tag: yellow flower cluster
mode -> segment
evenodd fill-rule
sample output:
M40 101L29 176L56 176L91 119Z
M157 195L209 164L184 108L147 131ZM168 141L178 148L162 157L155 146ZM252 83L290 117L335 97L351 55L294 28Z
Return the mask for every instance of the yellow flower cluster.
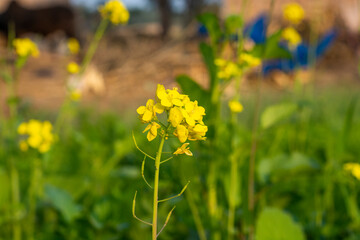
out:
M80 49L80 45L77 39L75 38L69 38L67 44L68 50L69 48L70 53L74 55L78 53Z
M158 130L160 127L166 136L170 132L179 139L182 144L188 140L193 141L206 139L205 135L208 129L208 128L203 121L203 117L205 114L205 110L203 107L199 106L197 101L191 101L187 95L180 94L176 88L166 90L163 85L158 84L156 92L156 102L152 99L148 100L145 106L140 106L137 110L140 120L144 123L150 123L145 129L144 132L148 132L147 137L148 141L155 139L158 134ZM166 111L168 126L166 127L158 121L157 114L161 114ZM189 155L189 151L186 144L178 149L176 154L185 153Z
M109 0L105 5L100 7L99 10L100 13L103 18L106 19L110 20L114 25L118 25L119 23L124 24L128 22L130 15L123 3L117 0Z
M72 74L77 74L80 70L80 69L79 65L75 62L70 62L67 66L67 71Z
M286 27L282 32L282 38L288 42L291 48L292 48L296 47L300 42L301 44L302 39L300 35L295 29L291 27Z
M261 59L253 56L253 55L252 55L244 52L240 54L239 58L239 62L241 63L245 63L250 67L255 67L261 64Z
M34 57L36 57L39 55L39 51L36 44L28 38L17 38L13 40L13 45L18 56L19 55L21 57L27 57L31 55Z
M231 61L228 61L224 59L216 59L215 62L215 64L219 69L217 74L218 78L223 79L230 79L234 77L238 76L241 74L241 70L237 64Z
M48 121L41 122L37 120L29 120L29 122L24 122L19 125L17 130L19 135L28 135L28 138L25 140L21 140L19 144L22 151L28 151L29 146L37 150L42 153L49 151L52 144L55 138L52 132L52 124Z
M239 113L243 111L243 106L239 101L235 100L232 100L228 102L228 106L229 106L231 112L235 113Z
M305 16L305 12L303 8L297 3L290 3L286 5L283 10L283 15L284 19L291 23L296 25L300 23L304 18Z
M360 180L360 164L356 163L347 163L345 164L344 164L343 168L345 169L343 170L349 171L353 176L359 180Z

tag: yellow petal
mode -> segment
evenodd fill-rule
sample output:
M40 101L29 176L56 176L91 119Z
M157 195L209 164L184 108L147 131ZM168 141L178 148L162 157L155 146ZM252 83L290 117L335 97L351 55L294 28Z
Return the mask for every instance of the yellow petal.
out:
M141 115L145 113L146 109L146 107L145 106L142 106L138 107L136 111L137 111L137 113Z

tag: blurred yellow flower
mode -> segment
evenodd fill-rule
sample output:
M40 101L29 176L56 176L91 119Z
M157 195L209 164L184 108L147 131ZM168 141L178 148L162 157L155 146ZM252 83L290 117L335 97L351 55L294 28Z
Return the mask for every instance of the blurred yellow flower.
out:
M253 55L246 53L244 53L244 52L240 54L239 58L239 62L242 63L244 62L245 63L250 67L255 67L261 64L261 59L253 56Z
M297 45L301 43L302 39L300 35L295 29L291 27L286 27L282 32L282 38L288 42L291 48L293 48L297 46Z
M70 99L75 102L79 101L81 99L82 95L81 91L77 90L74 90L70 92Z
M233 62L224 60L225 59L216 59L215 62L215 64L218 68L218 72L217 74L218 78L227 80L240 75L241 73L241 71L237 64Z
M104 19L108 19L115 25L122 23L120 24L125 24L128 22L130 15L128 11L123 3L117 0L109 0L105 5L100 7L99 11Z
M13 45L18 56L19 55L21 57L27 57L31 55L34 57L36 57L39 55L39 51L35 43L28 38L17 38L13 40Z
M173 154L177 155L180 154L184 154L184 153L189 156L193 156L193 155L188 146L190 144L188 143L184 143L183 145L176 150Z
M301 5L300 5L297 3L289 3L284 7L283 14L284 19L288 21L293 24L298 24L303 20L305 16L305 12Z
M22 151L27 151L29 147L36 149L42 153L48 152L55 138L52 132L52 128L53 128L51 123L47 121L41 122L33 119L28 122L24 122L19 125L17 130L20 135L28 135L28 139L19 141L19 146Z
M174 107L170 109L169 114L168 120L171 124L173 127L177 127L182 121L184 118L183 114L182 113L180 108L178 107Z
M232 100L228 102L228 105L231 111L231 112L235 113L239 113L243 111L243 106L239 101L235 100Z
M358 163L347 163L345 164L344 164L343 168L345 169L343 170L349 171L353 176L359 180L360 180L360 164Z
M70 62L67 66L67 71L72 74L77 74L80 70L80 69L79 65L75 62Z
M151 141L156 138L157 134L157 129L161 127L160 126L159 124L155 122L151 122L145 129L143 132L144 134L147 130L148 132L147 137L148 141Z
M80 45L77 39L75 38L69 38L67 44L67 46L71 54L75 54L74 55L78 53L80 49Z

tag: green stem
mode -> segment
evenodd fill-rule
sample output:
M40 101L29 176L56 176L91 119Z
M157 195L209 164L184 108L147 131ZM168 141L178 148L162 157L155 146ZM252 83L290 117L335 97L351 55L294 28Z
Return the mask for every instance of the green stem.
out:
M191 212L192 212L195 224L198 234L200 240L205 240L207 239L204 227L203 226L199 211L196 205L194 198L190 189L188 189L185 195L190 207Z
M88 66L92 59L98 46L101 39L102 38L109 23L109 20L105 19L103 19L97 29L95 33L94 38L91 43L87 52L83 60L79 74L80 77L84 72Z
M157 154L155 160L155 172L154 185L153 204L153 212L152 231L152 240L156 240L157 238L157 226L158 206L158 196L159 178L159 174L160 164L162 152L163 147L165 139L165 133L164 135L161 139L161 140Z
M233 154L231 161L230 185L229 200L229 207L228 224L227 228L228 236L228 240L233 239L235 234L235 228L234 230L235 220L236 200L236 199L238 192L237 193L238 185L238 162L236 156L236 154Z
M21 226L19 222L18 211L19 206L20 202L19 178L19 175L17 169L15 165L14 159L10 159L10 173L11 189L12 213L13 221L12 226L13 236L13 240L21 240Z
M34 240L34 228L36 220L36 200L38 192L39 186L41 186L40 180L41 178L41 161L37 158L33 160L32 173L28 198L29 204L29 210L28 217L29 221L28 226L28 231L27 236L28 234L28 240Z

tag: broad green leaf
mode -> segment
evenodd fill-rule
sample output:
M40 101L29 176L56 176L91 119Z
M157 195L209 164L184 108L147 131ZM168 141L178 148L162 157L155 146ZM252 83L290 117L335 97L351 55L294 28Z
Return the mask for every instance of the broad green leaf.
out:
M294 222L290 215L281 210L274 208L265 208L261 213L257 220L256 225L256 230L255 239L258 240L305 240L305 236L302 230L301 225Z
M188 76L186 75L178 75L176 79L177 82L180 86L183 92L190 96L191 101L192 100L196 100L198 101L200 106L203 106L206 110L210 109L208 107L210 97L208 91L207 91L201 87L201 86Z
M215 14L211 13L206 13L199 15L197 18L199 22L203 24L206 28L209 34L212 44L212 45L217 44L221 36L222 35L218 17Z
M287 58L291 58L291 55L289 51L281 47L280 47L279 43L281 39L281 34L282 34L281 30L268 37L268 38L266 41L265 51L264 54L263 59L272 59Z
M290 155L283 154L276 156L272 158L268 158L262 159L259 163L257 167L257 173L261 182L265 182L271 177L272 179L276 178L280 178L283 176L289 176L289 174L295 174L301 172L313 170L319 167L316 162L312 159L303 154L298 152L295 152Z
M239 30L240 32L243 26L243 18L240 16L242 15L229 15L225 20L225 25L226 33L229 34L238 34Z
M267 108L265 110L262 114L261 119L261 126L265 129L270 127L282 120L292 115L297 109L297 105L293 103L281 103L279 104L270 106Z
M67 192L59 188L57 188L51 185L46 185L45 188L45 192L46 196L56 209L61 213L64 218L66 222L70 223L80 215L81 210L81 206L80 206L74 202L70 194Z
M203 58L203 60L207 68L210 80L210 89L213 89L216 83L217 79L217 68L214 62L215 62L215 58L213 49L208 44L204 43L200 43L199 48Z

